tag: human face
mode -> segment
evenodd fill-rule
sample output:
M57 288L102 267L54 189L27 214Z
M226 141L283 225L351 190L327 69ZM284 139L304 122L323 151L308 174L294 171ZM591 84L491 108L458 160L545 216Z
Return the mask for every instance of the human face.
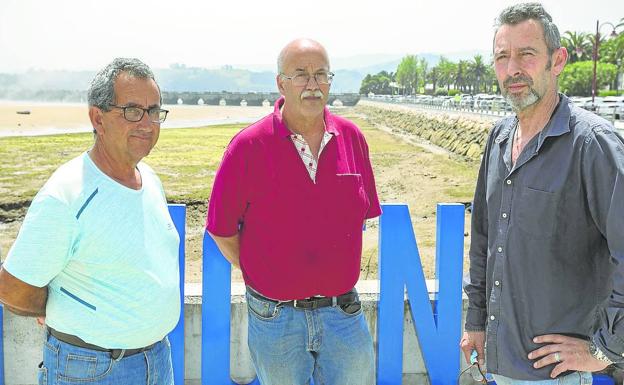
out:
M325 105L327 103L330 84L318 84L313 75L322 72L329 72L329 64L325 51L316 47L311 47L301 48L295 47L285 56L282 70L284 75L289 76L293 76L303 73L309 74L310 78L307 84L302 86L296 86L289 80L278 74L277 79L278 87L285 99L284 109L294 116L302 117L308 119L322 117Z
M101 125L95 125L99 141L107 154L113 161L135 165L144 157L148 155L158 140L160 128L160 123L154 123L146 112L139 122L130 122L124 118L122 109L114 108L107 112L101 111ZM147 109L160 107L160 96L158 88L154 80L137 78L130 76L122 71L114 82L115 106L134 106Z
M513 25L506 24L501 26L496 33L494 44L494 63L495 71L502 93L517 113L539 103L547 93L556 93L557 84L556 79L565 64L565 57L561 60L561 50L556 50L552 55L548 55L548 49L543 34L543 29L540 23L534 20L529 20Z

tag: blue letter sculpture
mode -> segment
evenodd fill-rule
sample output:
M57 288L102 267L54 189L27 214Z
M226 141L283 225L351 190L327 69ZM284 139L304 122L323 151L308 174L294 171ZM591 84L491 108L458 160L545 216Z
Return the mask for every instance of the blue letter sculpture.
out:
M174 329L169 335L171 347L172 360L174 373L174 384L184 384L184 284L185 278L184 272L185 262L185 226L186 206L182 204L169 204L169 212L180 238L179 253L180 287L181 313L178 323Z
M407 205L383 205L383 214L380 220L380 246L379 250L380 296L378 311L378 385L399 385L402 381L404 298L407 289L412 316L431 385L448 385L456 383L459 370L459 342L461 334L462 284L464 217L464 206L460 204L439 204L437 212L437 230L436 275L439 286L433 312L425 280Z

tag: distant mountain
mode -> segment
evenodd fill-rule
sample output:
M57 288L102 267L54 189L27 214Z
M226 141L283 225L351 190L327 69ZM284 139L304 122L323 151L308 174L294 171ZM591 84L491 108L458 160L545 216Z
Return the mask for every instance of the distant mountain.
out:
M182 64L174 64L167 68L154 70L157 79L163 91L189 91L193 92L212 91L251 92L272 92L276 91L274 70L254 70L227 65L217 69L210 69L195 67L188 67ZM18 74L0 74L0 99L68 100L83 99L93 77L96 71L58 71L31 70ZM363 78L368 74L374 74L384 70L394 73L404 54L370 54L338 58L332 60L332 69L336 76L332 85L332 92L337 93L358 92ZM483 55L485 60L489 60L489 53L472 51L447 54L443 55L450 60L470 59L477 54ZM423 53L416 56L426 59L431 69L439 60L440 54ZM260 68L272 68L268 65L250 66Z

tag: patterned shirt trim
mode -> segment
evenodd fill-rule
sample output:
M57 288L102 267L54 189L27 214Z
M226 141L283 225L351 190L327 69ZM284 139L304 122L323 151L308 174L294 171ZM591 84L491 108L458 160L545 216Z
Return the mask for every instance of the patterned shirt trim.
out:
M326 131L325 131L321 142L317 159L315 159L310 148L308 144L305 140L302 135L295 134L291 134L290 137L299 155L305 166L312 181L316 184L316 173L319 159L324 148L334 135Z

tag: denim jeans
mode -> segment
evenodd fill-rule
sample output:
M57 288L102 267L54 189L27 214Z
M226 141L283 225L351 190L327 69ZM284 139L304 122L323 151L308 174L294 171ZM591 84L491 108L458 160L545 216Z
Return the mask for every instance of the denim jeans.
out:
M166 339L156 344L152 349L116 360L112 359L110 353L77 347L60 341L47 332L43 350L43 363L39 369L39 385L147 385L173 385L173 374L169 341Z
M313 310L303 310L258 299L247 293L248 315L249 324L248 343L256 372L262 385L307 385L313 377L315 385L371 385L375 384L374 373L374 350L372 340L361 306L352 306L343 310L340 306L332 307L325 307Z
M536 381L516 380L496 374L492 374L497 385L591 385L593 380L591 372L575 372L555 379Z

